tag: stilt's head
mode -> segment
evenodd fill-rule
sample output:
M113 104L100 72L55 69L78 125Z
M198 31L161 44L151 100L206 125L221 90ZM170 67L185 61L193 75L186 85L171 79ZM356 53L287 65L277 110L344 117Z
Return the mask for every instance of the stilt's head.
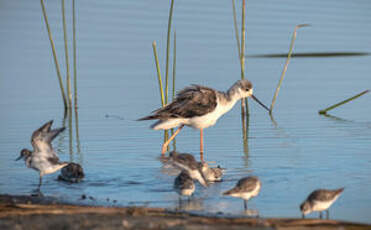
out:
M24 158L25 159L26 159L31 156L32 152L30 150L26 149L22 149L20 153L20 156L15 160L17 161Z
M263 104L260 100L253 95L253 87L251 82L245 79L237 81L232 87L231 87L229 91L232 97L236 95L241 99L248 97L250 97L253 99L264 108L269 111L269 108Z
M231 90L241 98L243 98L250 97L252 94L253 96L253 87L251 82L247 80L243 79L245 80L240 80L235 83L231 88Z
M308 201L304 201L300 206L300 209L302 213L303 217L311 212L312 212L312 207L310 203Z

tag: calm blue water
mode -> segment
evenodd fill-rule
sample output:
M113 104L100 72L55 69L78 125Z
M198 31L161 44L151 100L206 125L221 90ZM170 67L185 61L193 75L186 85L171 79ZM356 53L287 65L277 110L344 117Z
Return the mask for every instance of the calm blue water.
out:
M250 123L247 154L243 152L240 110L239 105L218 121L217 125L205 130L205 160L215 162L228 169L223 183L215 184L206 190L198 187L191 208L203 212L221 212L238 215L243 212L242 200L222 197L221 193L234 185L239 178L251 174L259 176L263 184L260 195L249 202L249 208L259 211L262 217L299 217L299 205L311 191L317 188L334 188L346 186L343 194L330 210L331 218L371 223L371 145L370 94L330 112L336 118L320 116L316 111L371 87L371 56L326 58L292 58L274 110L275 126L263 109L254 102L250 103ZM75 203L82 194L95 197L98 204L111 204L106 199L117 200L120 205L145 205L175 208L178 199L172 188L174 177L167 174L158 160L163 134L149 129L150 123L134 121L160 106L160 102L151 42L157 40L161 68L164 73L167 24L169 1L95 1L77 1L78 84L80 152L77 145L74 119L71 138L68 130L53 143L63 161L73 160L83 165L87 176L83 183L70 185L56 181L57 174L45 176L42 192L46 195L56 196ZM36 172L26 168L22 162L13 162L23 147L31 148L30 137L33 131L46 121L54 118L56 126L63 126L63 107L48 38L39 1L0 1L0 187L0 193L28 194L37 187L38 177ZM371 52L371 3L367 1L271 1L248 1L247 20L247 54L252 55L287 52L293 28L296 24L309 23L313 26L299 30L294 52ZM175 2L173 27L177 33L177 90L193 83L203 84L222 90L229 88L240 76L234 32L231 1L190 1ZM284 58L248 58L246 75L254 84L254 94L269 106L284 63ZM63 75L65 75L65 66L60 4L48 0L46 5ZM177 150L198 155L199 145L199 132L186 127L177 138ZM67 1L69 36L72 38L71 2Z

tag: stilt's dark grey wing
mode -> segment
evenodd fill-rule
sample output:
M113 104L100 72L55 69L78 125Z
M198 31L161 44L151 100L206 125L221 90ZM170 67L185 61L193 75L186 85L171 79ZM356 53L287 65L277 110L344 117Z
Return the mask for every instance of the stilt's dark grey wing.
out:
M196 116L201 116L213 111L217 104L217 98L216 91L210 88L205 87L197 85L193 85L180 91L174 101L166 106L155 111L153 115L147 117L147 119L159 119L180 118L188 118Z

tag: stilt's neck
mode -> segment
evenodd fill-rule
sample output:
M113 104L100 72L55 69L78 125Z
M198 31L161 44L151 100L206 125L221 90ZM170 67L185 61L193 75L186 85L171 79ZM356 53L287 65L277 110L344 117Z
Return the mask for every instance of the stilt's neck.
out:
M236 83L230 87L224 94L224 97L226 101L226 103L230 103L235 104L238 100L242 98L240 91L240 85Z

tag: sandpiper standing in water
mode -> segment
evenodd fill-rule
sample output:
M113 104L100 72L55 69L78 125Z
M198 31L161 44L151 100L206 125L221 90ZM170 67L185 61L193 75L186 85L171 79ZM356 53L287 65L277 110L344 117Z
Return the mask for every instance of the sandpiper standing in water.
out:
M38 129L33 132L31 139L31 143L33 147L33 152L27 149L23 149L20 153L20 156L16 160L24 159L26 166L35 170L39 172L39 183L37 191L39 191L42 183L42 179L43 175L53 173L66 166L69 162L60 162L58 157L51 144L52 140L61 132L65 129L64 127L55 129L51 129L53 121L49 121Z
M186 196L191 197L195 190L195 185L192 179L187 171L183 170L182 170L180 174L176 177L174 183L174 187L175 191L179 194L179 200L181 203L181 196Z
M317 211L320 213L318 218L322 219L322 211L326 211L326 218L329 219L329 212L328 210L331 205L335 202L342 192L343 192L344 188L340 188L338 189L331 190L323 189L319 189L312 192L307 198L300 206L300 209L302 213L302 217L305 218L305 214L306 215L312 212Z
M247 209L247 201L253 197L257 196L260 193L261 183L257 176L249 176L243 178L238 181L235 187L223 193L223 195L229 196L242 198L244 201L244 206L245 212Z
M252 98L269 111L270 110L253 95L253 87L251 82L247 80L239 80L226 92L222 92L206 87L198 85L193 85L185 88L178 93L176 98L169 104L154 111L153 114L139 119L137 120L159 120L150 127L155 130L166 130L180 126L169 139L162 145L162 155L165 154L168 145L182 129L186 125L200 130L200 157L203 162L203 129L215 124L220 117L231 109L238 100L248 97Z
M178 169L186 171L192 179L199 181L199 183L205 187L207 187L207 182L202 172L202 168L203 164L199 162L197 162L193 156L193 155L186 153L178 153L174 151L172 151L169 155L169 162Z

